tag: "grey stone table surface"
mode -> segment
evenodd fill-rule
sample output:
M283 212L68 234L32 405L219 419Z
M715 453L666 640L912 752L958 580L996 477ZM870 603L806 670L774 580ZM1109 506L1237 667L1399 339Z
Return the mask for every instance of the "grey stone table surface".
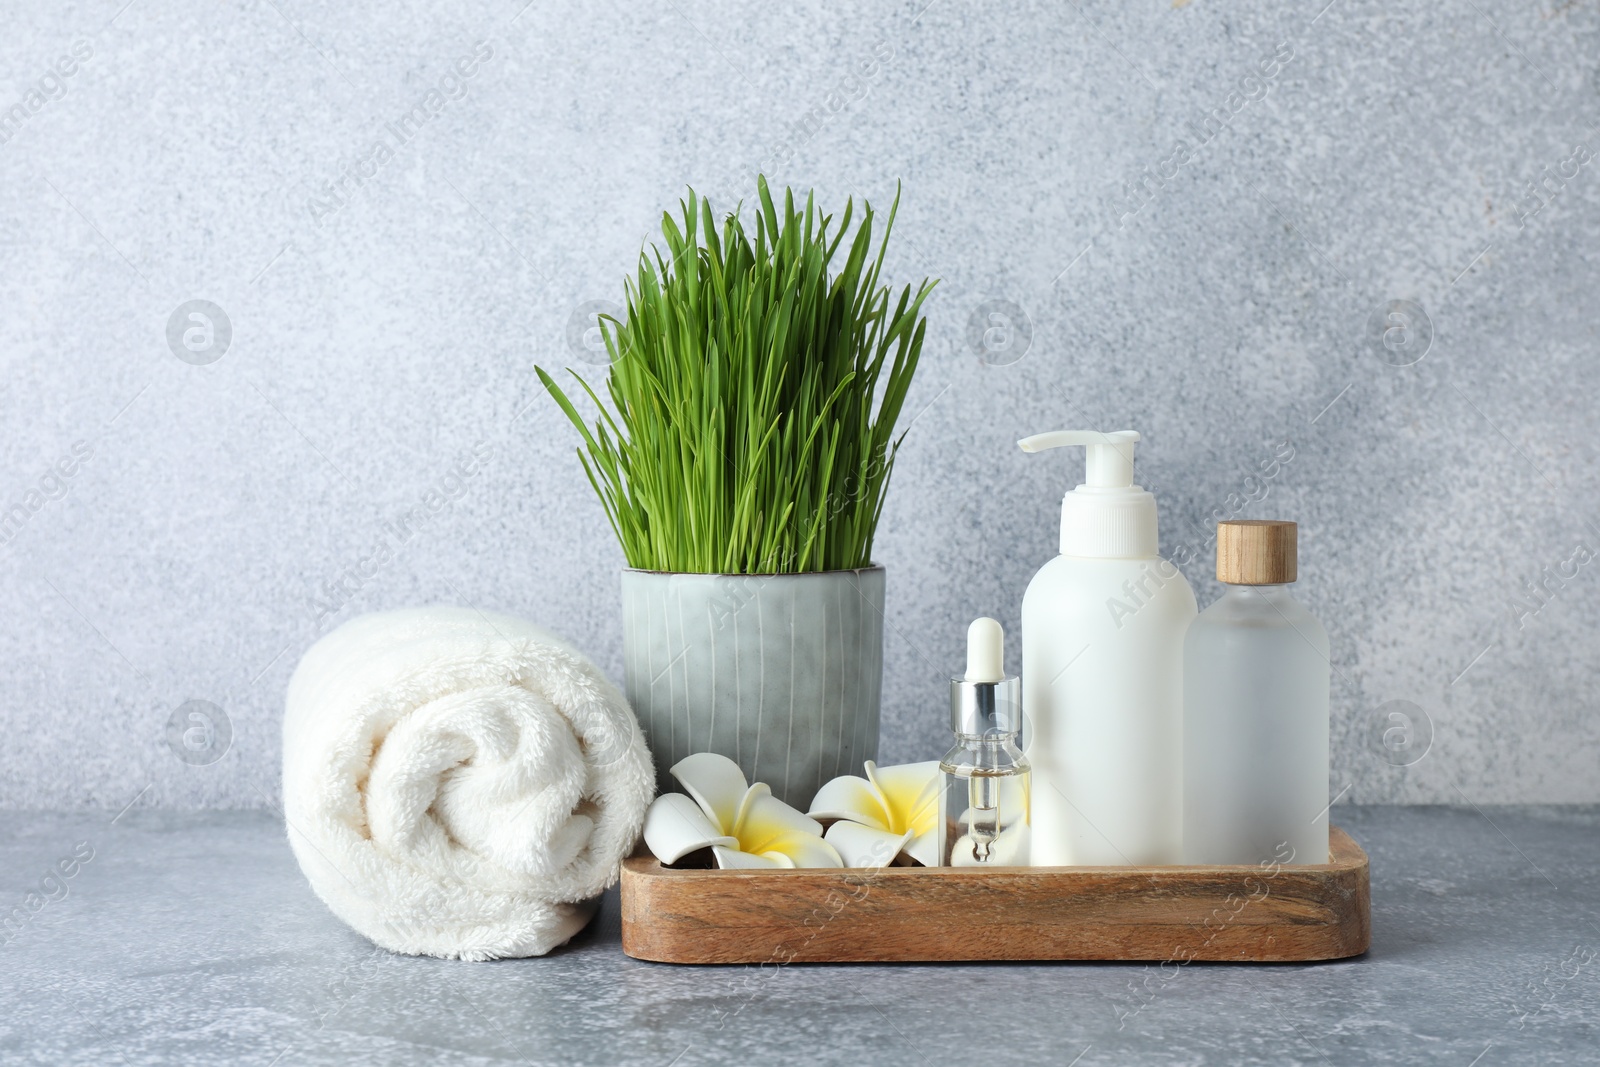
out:
M0 1063L475 1064L934 1064L959 1063L1118 1064L1569 1064L1600 1063L1600 810L1592 807L1337 808L1338 820L1367 848L1372 860L1373 948L1359 959L1314 965L1017 964L688 968L634 961L621 952L615 891L591 927L549 958L470 964L389 955L347 930L316 899L298 872L277 818L260 812L173 812L136 807L124 812L0 813L0 879L5 925L0 974Z

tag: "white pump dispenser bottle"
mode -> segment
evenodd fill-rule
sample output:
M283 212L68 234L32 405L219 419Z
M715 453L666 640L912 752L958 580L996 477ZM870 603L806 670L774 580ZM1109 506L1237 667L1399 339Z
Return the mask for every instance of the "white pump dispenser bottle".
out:
M1028 713L1027 754L1033 768L1032 865L1162 865L1182 862L1182 676L1184 633L1197 611L1193 591L1176 566L1158 555L1157 507L1153 495L1133 483L1135 431L1043 433L1018 442L1025 453L1079 444L1087 448L1086 480L1063 498L1059 556L1042 567L1029 584L1022 606L1024 706Z

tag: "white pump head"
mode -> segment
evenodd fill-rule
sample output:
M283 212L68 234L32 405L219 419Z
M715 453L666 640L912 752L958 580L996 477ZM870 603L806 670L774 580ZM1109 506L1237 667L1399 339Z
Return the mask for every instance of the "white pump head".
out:
M1095 558L1149 558L1157 555L1158 537L1156 504L1153 495L1133 483L1134 447L1141 437L1135 430L1107 432L1089 431L1063 431L1040 434L1019 441L1022 450L1031 453L1059 447L1086 446L1086 480L1064 496L1059 550L1065 555Z

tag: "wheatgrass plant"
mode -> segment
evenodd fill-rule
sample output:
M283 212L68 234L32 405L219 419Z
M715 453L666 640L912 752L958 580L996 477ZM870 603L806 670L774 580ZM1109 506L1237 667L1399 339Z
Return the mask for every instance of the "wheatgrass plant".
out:
M574 376L598 409L592 427L546 371L536 367L541 381L583 437L579 457L633 568L688 573L793 573L866 567L901 437L892 436L918 362L927 322L920 311L935 282L905 287L897 298L878 280L899 201L898 192L873 256L874 212L864 201L859 224L847 243L855 204L849 199L836 227L808 194L802 211L786 188L781 213L761 177L753 240L736 210L717 229L711 204L689 190L680 223L664 212L661 231L667 248L641 253L636 277L626 280L626 318L600 317L609 357L608 404L575 372Z

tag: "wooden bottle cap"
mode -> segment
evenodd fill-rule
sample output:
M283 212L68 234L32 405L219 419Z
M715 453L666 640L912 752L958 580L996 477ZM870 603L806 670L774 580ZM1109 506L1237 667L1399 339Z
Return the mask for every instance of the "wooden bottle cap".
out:
M1297 579L1297 527L1294 522L1278 520L1231 520L1218 523L1216 557L1216 576L1219 581L1230 584L1253 585L1292 583Z

